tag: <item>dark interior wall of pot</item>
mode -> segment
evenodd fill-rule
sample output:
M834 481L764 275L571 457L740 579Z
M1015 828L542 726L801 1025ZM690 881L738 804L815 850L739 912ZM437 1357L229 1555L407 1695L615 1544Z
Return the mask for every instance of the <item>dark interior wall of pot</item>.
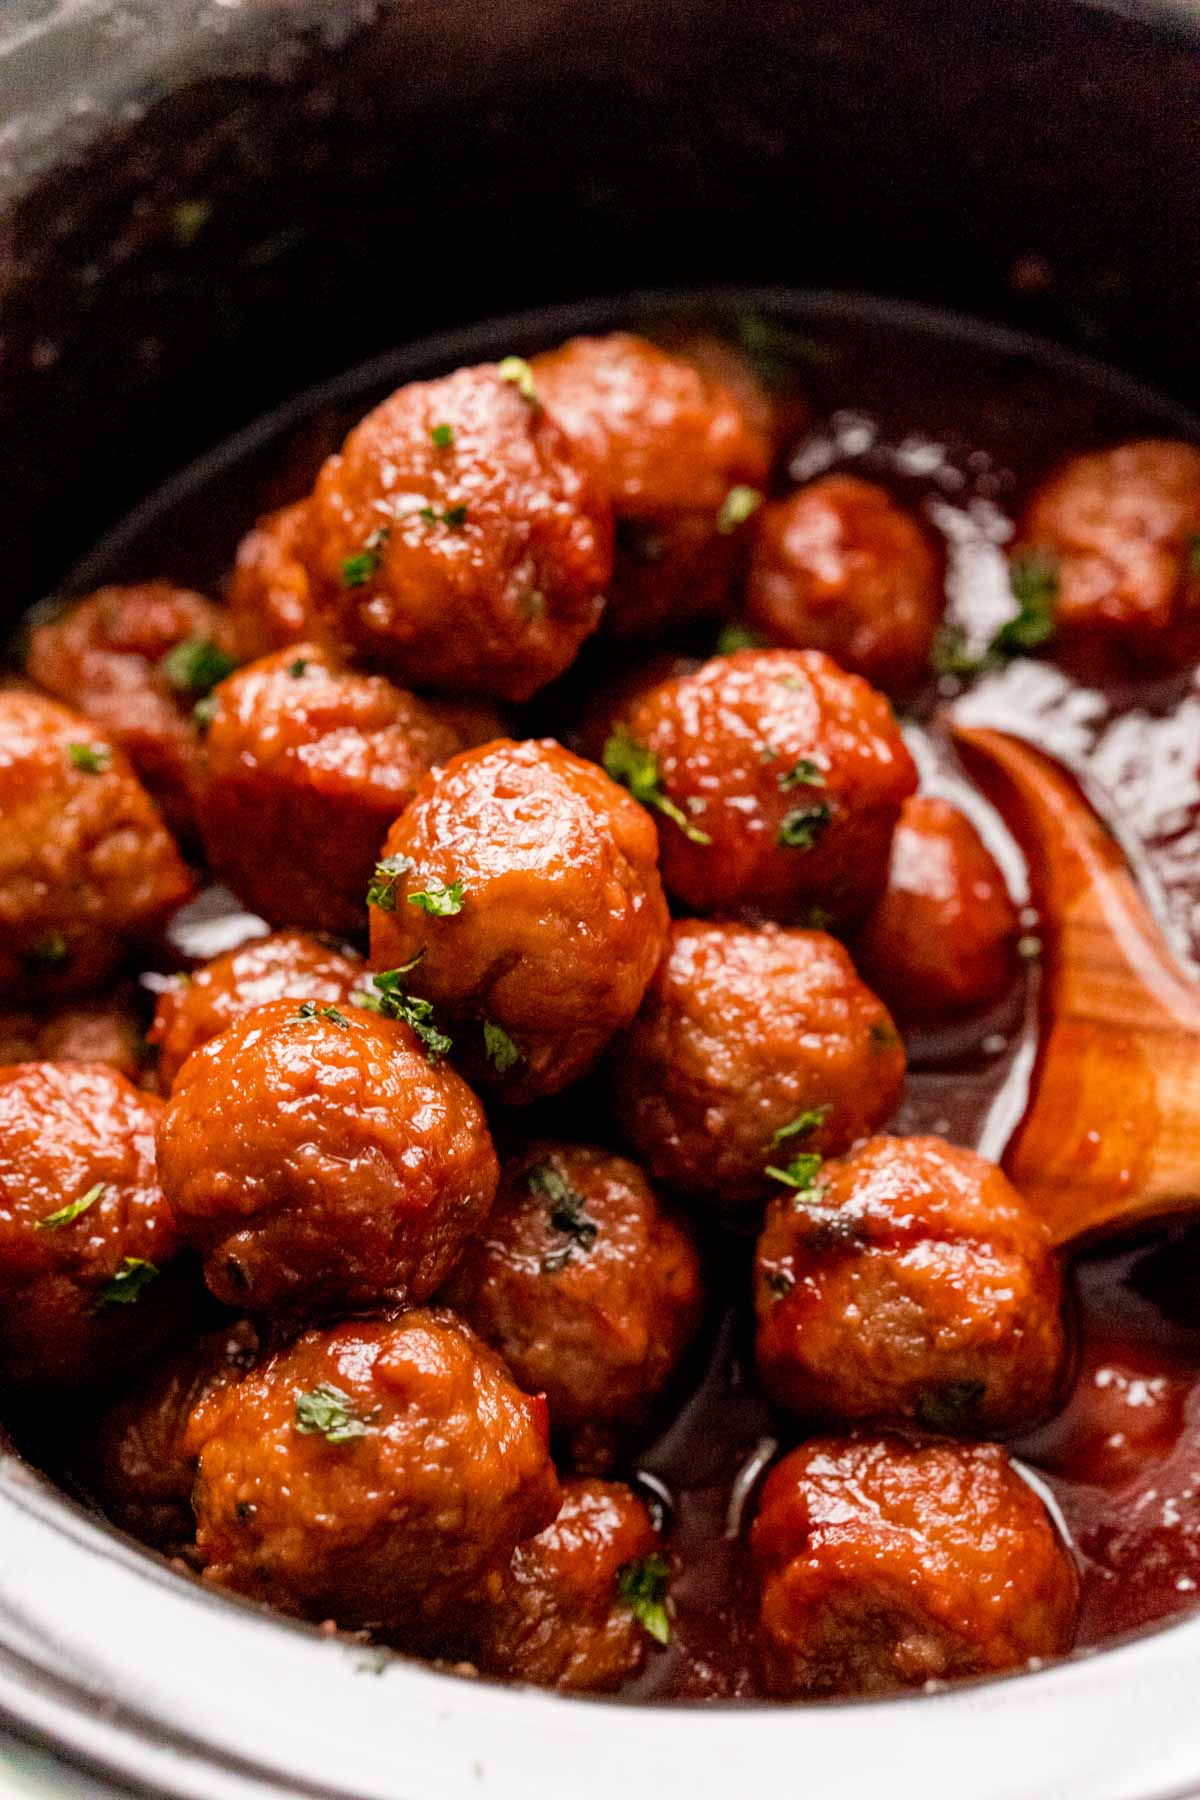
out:
M1195 296L1200 289L1200 55L1186 35L1064 0L449 0L398 0L335 54L317 47L280 73L187 81L99 143L85 166L60 169L20 202L0 239L0 419L6 446L0 490L8 607L19 607L54 584L79 549L149 484L292 390L412 335L512 308L632 287L747 282L874 288L1030 325L1110 357L1194 400L1200 388Z

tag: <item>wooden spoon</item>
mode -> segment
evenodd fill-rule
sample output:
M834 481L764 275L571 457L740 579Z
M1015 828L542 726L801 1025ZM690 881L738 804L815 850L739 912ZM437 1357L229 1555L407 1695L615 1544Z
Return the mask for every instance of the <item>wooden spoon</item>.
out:
M1043 971L1039 1044L1026 1113L1003 1159L1011 1179L1048 1221L1059 1244L1157 1216L1200 1207L1200 988L1181 969L1139 891L1120 848L1064 769L1021 740L994 729L952 726L967 763L1008 821L1028 860L1033 898L1042 915Z

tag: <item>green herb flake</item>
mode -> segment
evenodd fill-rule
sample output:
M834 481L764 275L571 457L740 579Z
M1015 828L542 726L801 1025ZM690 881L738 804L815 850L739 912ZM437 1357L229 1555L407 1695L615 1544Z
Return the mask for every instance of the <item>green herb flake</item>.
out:
M340 566L340 578L343 586L351 589L365 586L378 571L382 564L384 547L390 535L390 526L380 525L367 538L362 550L343 559Z
M648 807L655 808L674 823L692 843L704 846L711 844L711 837L692 823L682 809L666 795L662 787L657 760L653 752L637 744L621 727L609 737L604 747L602 759L604 769L611 779L625 786L636 800Z
M827 909L815 904L808 907L804 912L799 922L804 929L827 932L835 922L834 914Z
M975 1380L963 1380L934 1389L921 1396L916 1407L916 1419L929 1430L951 1432L962 1429L976 1418L986 1392L985 1382Z
M439 511L430 505L420 508L417 516L427 524L441 523L452 529L459 529L467 523L468 509L464 503Z
M797 1192L810 1192L814 1187L824 1161L819 1153L799 1153L786 1167L768 1165L765 1172L770 1177Z
M518 1046L504 1029L490 1020L484 1020L482 1025L485 1054L497 1074L503 1075L522 1060L522 1053Z
M194 637L182 641L171 649L159 662L159 669L169 684L177 693L202 699L208 696L216 686L233 673L237 666L235 660L209 638Z
M92 774L105 773L111 767L112 751L108 746L73 742L68 745L68 753L72 766L79 771Z
M104 1194L107 1184L101 1182L93 1185L85 1194L36 1222L34 1230L41 1231L58 1230L73 1222L92 1207Z
M988 649L973 650L967 633L959 623L943 622L936 632L930 652L930 668L935 675L962 678L973 676L986 667L988 662Z
M515 386L522 399L532 406L540 405L532 369L526 360L517 356L507 356L500 361L498 368L500 379Z
M394 912L396 908L396 888L401 878L411 871L413 865L408 857L401 855L394 855L380 860L376 865L372 879L367 891L367 905L383 912Z
M422 952L400 968L374 974L372 981L377 995L354 995L355 1002L385 1017L400 1020L408 1025L424 1046L427 1058L432 1064L448 1054L452 1046L452 1039L437 1028L433 1021L433 1004L428 1000L408 993L404 985L404 977L420 962Z
M447 449L452 447L454 443L454 429L449 423L438 423L431 428L430 436L434 447L438 449Z
M458 915L463 909L464 884L460 878L448 885L437 883L420 892L406 895L407 903L434 917L449 917Z
M810 758L800 758L792 769L778 777L778 785L781 791L788 791L801 786L825 787L826 777L819 765Z
M70 948L62 931L51 931L32 943L24 959L34 965L46 968L58 968L68 963L71 955Z
M804 1111L788 1124L780 1127L772 1134L772 1144L776 1146L794 1137L809 1135L823 1124L832 1110L830 1103Z
M899 1034L890 1020L880 1019L871 1024L868 1034L870 1045L877 1050L891 1049L899 1042Z
M288 665L287 674L293 678L299 678L303 677L309 665L307 659L302 658L298 658Z
M193 729L202 737L207 733L215 717L218 706L216 694L204 697L195 704L192 713Z
M527 1172L526 1183L530 1191L548 1203L550 1226L571 1241L564 1248L549 1253L542 1261L543 1272L556 1272L567 1264L575 1247L585 1252L591 1248L599 1232L598 1223L586 1214L584 1198L552 1162L547 1161L536 1165Z
M303 1435L322 1435L331 1445L338 1445L366 1436L368 1422L354 1411L350 1398L342 1390L330 1384L321 1384L312 1390L298 1395L295 1402L294 1423L296 1431Z
M746 649L756 649L765 647L767 640L762 634L745 624L735 621L724 623L719 632L715 644L715 654L723 656L731 655Z
M627 1605L643 1628L658 1644L665 1646L670 1642L671 1628L666 1602L670 1577L669 1565L661 1554L655 1553L622 1566L618 1573L617 1586L620 1598Z
M786 814L780 824L777 835L777 842L783 847L805 850L813 847L830 822L832 815L831 807L823 802L811 806L794 809Z
M145 1287L158 1276L159 1270L155 1264L140 1257L126 1256L114 1276L100 1289L95 1302L95 1310L102 1310L114 1305L126 1305L136 1301Z
M737 485L730 489L722 503L716 519L716 529L720 535L731 535L757 511L763 502L763 495L758 489L744 485Z
M213 213L212 201L200 198L178 200L170 210L169 217L172 234L180 247L187 248L194 244L208 223Z
M1039 552L1032 551L1014 559L1010 567L1010 583L1018 608L1016 615L1001 626L992 641L991 650L996 655L1006 658L1041 646L1051 637L1055 629L1059 582L1058 564L1055 560Z
M768 1291L777 1299L783 1298L795 1288L795 1278L788 1270L780 1268L769 1271L765 1278Z
M309 1021L321 1016L341 1029L350 1029L350 1021L333 1005L319 1005L311 1000L300 1004L297 1015L298 1019Z

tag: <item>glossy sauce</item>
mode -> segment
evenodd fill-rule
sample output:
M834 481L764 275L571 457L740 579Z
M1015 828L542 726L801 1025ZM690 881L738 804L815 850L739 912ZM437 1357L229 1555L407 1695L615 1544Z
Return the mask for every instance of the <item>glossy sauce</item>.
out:
M799 298L765 335L771 372L800 385L810 415L788 461L796 481L839 468L885 482L947 540L951 616L985 639L1009 610L1003 548L1030 483L1065 453L1140 435L1196 435L1172 409L1120 380L990 333L883 306ZM1084 1584L1079 1642L1087 1644L1200 1605L1200 1231L1177 1230L1089 1257L1079 1268L1079 1378L1063 1413L1013 1448L1049 1483L1076 1548ZM1200 973L1200 685L1195 671L1153 683L1041 659L1017 661L964 693L957 681L931 683L906 722L925 786L969 810L1002 863L1018 900L1026 899L1023 863L1001 820L964 778L936 715L950 705L972 722L1016 730L1071 764L1130 855L1180 961ZM641 1697L746 1697L756 1693L750 1620L754 1601L738 1527L752 1514L754 1485L773 1454L801 1436L797 1423L775 1415L754 1388L748 1238L713 1244L714 1324L676 1418L640 1456L638 1468L674 1523L676 1625L671 1648L654 1656L632 1692ZM253 517L304 492L316 467L367 405L401 381L494 353L538 350L580 325L552 320L488 346L480 336L393 359L248 434L142 508L77 571L76 588L161 573L213 589ZM1035 1041L1037 966L1030 960L1017 990L988 1018L909 1040L911 1076L895 1130L937 1132L998 1158L1021 1112ZM245 932L211 896L189 912L180 955L211 956ZM595 1095L586 1085L553 1115L557 1127L600 1136ZM553 720L553 695L525 721L530 730ZM582 673L603 671L602 653L589 652ZM589 328L631 322L597 312Z

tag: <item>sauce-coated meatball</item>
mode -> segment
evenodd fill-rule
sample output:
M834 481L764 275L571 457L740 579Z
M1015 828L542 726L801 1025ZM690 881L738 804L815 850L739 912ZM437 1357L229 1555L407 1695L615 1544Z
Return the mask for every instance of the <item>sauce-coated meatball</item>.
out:
M727 598L743 535L740 528L757 502L770 465L770 445L761 427L761 407L749 407L710 373L629 333L616 333L600 338L579 338L535 359L532 365L538 395L571 439L614 506L617 551L604 626L620 636L644 636L680 622L719 611Z
M563 671L599 622L612 562L612 513L585 473L583 463L546 409L520 391L527 381L506 379L490 364L400 389L365 418L320 473L309 504L305 544L322 611L337 638L400 680L522 701Z
M256 659L293 644L320 638L321 626L313 596L310 576L303 555L307 518L307 502L297 502L261 518L240 543L228 590L229 609L237 644L243 660Z
M868 917L855 945L855 960L866 978L900 1018L920 1020L984 1007L1000 998L1012 982L1019 918L1001 872L971 821L951 803L919 794L906 800L892 843L887 886Z
M939 1138L874 1138L842 1161L825 1164L804 1188L776 1199L769 1210L756 1258L757 1356L761 1380L776 1398L799 1413L846 1419L915 1420L935 1430L981 1434L1010 1433L1046 1414L1059 1389L1065 1354L1061 1276L1047 1229L995 1165Z
M858 1439L814 1438L784 1459L769 1476L750 1538L761 1589L761 1641L764 1681L780 1696L876 1695L935 1679L994 1673L1070 1649L1077 1607L1078 1575L1045 1507L997 1446L915 1442L884 1436Z
M906 1064L901 1040L885 1008L860 981L844 948L826 933L679 920L635 1022L619 1043L612 1058L618 1117L650 1173L682 1191L710 1194L725 1208L752 1205L774 1188L768 1167L789 1167L794 1156L835 1155L887 1120L899 1100Z
M406 979L456 1027L455 1047L475 1077L498 1087L507 1101L521 1102L562 1090L591 1067L613 1034L633 1018L662 949L669 919L658 875L656 834L647 814L597 767L548 741L500 742L458 755L428 778L388 836L371 904L371 961L377 969L399 968L421 958Z
M942 602L942 571L938 556L920 525L880 487L852 476L840 474L826 477L763 509L756 519L745 601L747 615L774 643L824 651L843 667L894 693L912 686L925 671Z
M101 1063L108 1065L137 1084L146 1072L146 1045L138 1018L128 994L122 991L44 1009L0 1012L0 1065L37 1061Z
M164 1267L178 1250L178 1232L155 1175L155 1130L161 1103L103 1065L28 1063L0 1069L0 1383L28 1386L93 1384L132 1366L162 1343L179 1309L179 1293Z
M193 1414L187 1448L200 1457L195 1497L198 1547L210 1580L293 1612L351 1627L415 1625L437 1613L554 1518L561 1496L548 1452L544 1401L520 1393L500 1360L448 1312L411 1311L392 1323L353 1323L310 1332L250 1374L209 1394Z
M840 921L861 916L884 885L892 833L904 800L916 787L916 771L887 700L858 677L845 673L820 652L748 650L710 660L694 673L664 683L632 703L604 758L654 808L660 834L662 877L669 894L696 912L746 911L790 921L816 907Z
M193 708L233 666L231 623L226 612L195 592L157 581L98 591L32 632L27 667L33 680L63 702L76 707L110 733L176 830L188 830L192 821L191 781L199 748Z
M13 690L0 693L0 995L12 1000L43 1000L100 987L121 961L129 944L153 936L170 912L190 896L194 884L157 812L120 751L95 724L41 697Z
M238 1019L270 1002L288 999L338 1005L348 1001L367 982L363 966L355 955L332 948L319 938L293 930L253 940L179 979L161 993L147 1041L158 1049L158 1075L161 1092L169 1093L184 1062L193 1052Z
M546 1395L553 1429L568 1433L586 1461L605 1461L610 1435L644 1423L695 1332L702 1308L699 1259L688 1233L663 1207L636 1165L603 1149L537 1141L507 1163L487 1231L455 1272L445 1297L504 1358L522 1388Z
M462 748L457 733L419 700L380 677L346 672L315 644L294 645L246 667L220 686L203 756L199 824L209 862L248 907L277 925L295 924L336 932L361 928L368 882L389 827L430 767Z
M158 1169L163 1188L184 1232L204 1253L207 1285L225 1303L252 1311L343 1310L425 1299L445 1278L469 1237L487 1218L499 1176L482 1109L454 1071L431 1065L408 1025L363 1010L281 1000L249 1013L195 1051L180 1071L158 1132Z
M1070 458L1043 483L1031 502L1021 528L1016 560L1041 559L1055 590L1055 614L1058 626L1118 636L1123 646L1151 651L1168 647L1173 629L1187 630L1190 641L1200 624L1200 564L1195 551L1200 535L1200 449L1184 443L1148 439Z
M517 1548L509 1570L491 1572L480 1587L473 1651L478 1665L489 1673L567 1691L612 1692L641 1668L650 1638L621 1592L622 1572L660 1553L659 1540L644 1503L625 1485L592 1479L573 1479L563 1484L561 1510L552 1525Z

